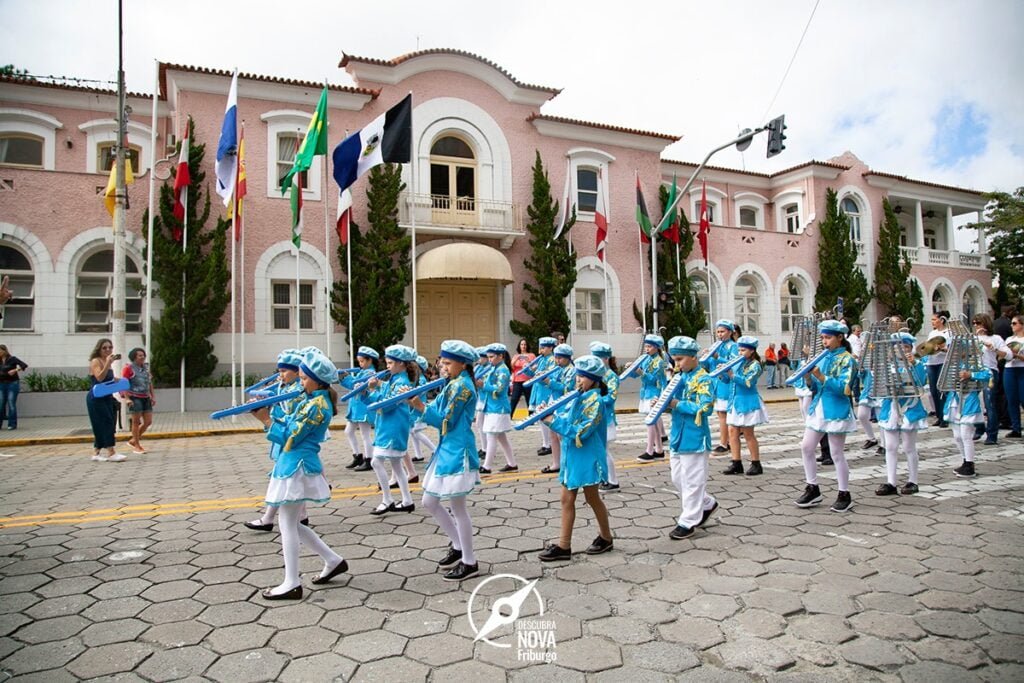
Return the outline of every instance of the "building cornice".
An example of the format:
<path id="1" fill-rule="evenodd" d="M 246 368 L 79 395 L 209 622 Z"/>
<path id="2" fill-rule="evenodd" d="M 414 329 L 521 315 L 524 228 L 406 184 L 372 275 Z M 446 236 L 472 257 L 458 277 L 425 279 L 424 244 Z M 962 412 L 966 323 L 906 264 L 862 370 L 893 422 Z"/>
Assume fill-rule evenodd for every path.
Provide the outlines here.
<path id="1" fill-rule="evenodd" d="M 527 119 L 541 135 L 601 145 L 611 145 L 645 151 L 660 153 L 671 143 L 681 139 L 676 136 L 618 127 L 590 122 L 536 114 L 532 114 Z"/>

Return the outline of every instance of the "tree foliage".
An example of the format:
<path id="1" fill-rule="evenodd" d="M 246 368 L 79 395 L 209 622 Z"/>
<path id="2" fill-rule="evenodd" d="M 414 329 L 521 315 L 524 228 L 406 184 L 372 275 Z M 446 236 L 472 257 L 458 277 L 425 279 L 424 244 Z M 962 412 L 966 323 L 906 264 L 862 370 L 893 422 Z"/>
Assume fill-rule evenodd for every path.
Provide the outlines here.
<path id="1" fill-rule="evenodd" d="M 1012 194 L 1004 192 L 991 192 L 983 195 L 988 201 L 984 214 L 985 221 L 965 225 L 962 229 L 974 229 L 983 228 L 986 232 L 991 269 L 998 280 L 997 303 L 1014 303 L 1019 311 L 1024 307 L 1024 187 L 1018 187 Z"/>
<path id="2" fill-rule="evenodd" d="M 560 206 L 551 197 L 551 187 L 538 150 L 533 168 L 533 184 L 532 201 L 528 209 L 529 223 L 527 227 L 531 252 L 524 264 L 529 276 L 523 285 L 525 291 L 523 309 L 528 317 L 527 321 L 511 320 L 509 326 L 514 335 L 529 339 L 535 339 L 554 330 L 572 330 L 571 320 L 566 309 L 566 299 L 575 286 L 577 276 L 575 255 L 569 251 L 568 235 L 575 222 L 575 213 L 571 216 L 563 233 L 558 239 L 553 238 Z"/>
<path id="3" fill-rule="evenodd" d="M 883 204 L 884 217 L 880 223 L 878 237 L 878 252 L 874 273 L 874 291 L 877 299 L 888 315 L 898 314 L 905 320 L 909 321 L 910 330 L 915 334 L 921 329 L 923 322 L 923 295 L 920 285 L 911 275 L 912 265 L 907 255 L 902 253 L 900 246 L 901 227 L 888 199 L 884 197 Z"/>
<path id="4" fill-rule="evenodd" d="M 831 188 L 826 189 L 826 216 L 819 226 L 820 234 L 818 248 L 819 282 L 815 294 L 815 311 L 831 311 L 839 298 L 843 298 L 844 315 L 850 323 L 859 322 L 863 312 L 871 300 L 872 295 L 865 276 L 856 263 L 858 252 L 850 233 L 849 218 L 839 210 L 836 192 Z"/>
<path id="5" fill-rule="evenodd" d="M 346 245 L 339 245 L 337 252 L 343 277 L 334 283 L 331 294 L 333 319 L 349 332 L 348 288 L 351 280 L 353 291 L 353 339 L 356 346 L 365 345 L 379 350 L 400 341 L 406 334 L 406 320 L 410 307 L 406 300 L 406 288 L 412 283 L 411 260 L 411 237 L 398 223 L 399 196 L 405 186 L 401 179 L 401 166 L 394 164 L 385 164 L 372 168 L 367 191 L 368 221 L 370 226 L 364 235 L 354 221 L 350 222 L 349 237 L 352 254 L 352 273 L 347 272 Z"/>
<path id="6" fill-rule="evenodd" d="M 206 228 L 211 206 L 209 191 L 203 189 L 205 145 L 197 143 L 191 116 L 189 122 L 190 133 L 189 166 L 191 182 L 188 187 L 186 209 L 187 239 L 185 246 L 174 238 L 174 232 L 185 227 L 173 214 L 174 198 L 172 178 L 161 186 L 157 215 L 154 219 L 153 243 L 145 248 L 153 248 L 153 271 L 154 293 L 163 303 L 162 315 L 153 324 L 151 369 L 156 382 L 161 385 L 176 385 L 179 381 L 181 359 L 185 359 L 187 386 L 212 373 L 219 362 L 209 337 L 220 329 L 222 318 L 230 299 L 226 247 L 231 223 L 218 216 L 214 228 Z M 148 209 L 142 218 L 143 236 L 147 233 Z"/>

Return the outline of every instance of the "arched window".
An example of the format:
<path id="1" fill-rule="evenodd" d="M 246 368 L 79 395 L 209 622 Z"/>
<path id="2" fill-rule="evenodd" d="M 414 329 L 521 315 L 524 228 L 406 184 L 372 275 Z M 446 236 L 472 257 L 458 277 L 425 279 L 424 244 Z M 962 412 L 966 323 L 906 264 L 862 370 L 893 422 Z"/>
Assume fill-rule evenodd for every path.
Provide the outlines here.
<path id="1" fill-rule="evenodd" d="M 947 290 L 944 286 L 939 286 L 934 290 L 932 297 L 932 313 L 936 313 L 940 311 L 953 311 L 951 306 L 952 300 Z"/>
<path id="2" fill-rule="evenodd" d="M 76 275 L 76 288 L 75 301 L 76 307 L 75 332 L 112 332 L 113 260 L 113 249 L 105 249 L 93 253 L 83 260 Z M 139 267 L 129 255 L 126 259 L 126 331 L 141 332 L 142 284 Z"/>
<path id="3" fill-rule="evenodd" d="M 705 329 L 712 329 L 711 311 L 710 298 L 706 279 L 700 277 L 696 275 L 689 276 L 690 290 L 695 294 L 703 309 L 705 320 Z"/>
<path id="4" fill-rule="evenodd" d="M 449 135 L 438 139 L 431 147 L 430 160 L 430 187 L 433 221 L 439 224 L 472 225 L 477 224 L 476 203 L 476 175 L 477 167 L 475 155 L 471 147 L 461 138 Z"/>
<path id="5" fill-rule="evenodd" d="M 756 334 L 760 332 L 760 310 L 758 289 L 753 279 L 748 276 L 743 276 L 737 280 L 734 289 L 734 297 L 735 319 L 745 334 Z"/>
<path id="6" fill-rule="evenodd" d="M 799 205 L 795 203 L 783 206 L 783 211 L 786 229 L 786 232 L 792 234 L 797 234 L 801 232 L 800 225 Z"/>
<path id="7" fill-rule="evenodd" d="M 0 273 L 9 277 L 9 286 L 13 293 L 13 297 L 3 308 L 3 317 L 0 321 L 0 331 L 31 331 L 33 327 L 34 289 L 34 277 L 30 261 L 20 250 L 0 243 Z"/>
<path id="8" fill-rule="evenodd" d="M 795 321 L 805 315 L 803 308 L 803 294 L 800 281 L 794 277 L 788 277 L 782 285 L 782 293 L 780 298 L 781 332 L 792 332 L 795 328 Z"/>
<path id="9" fill-rule="evenodd" d="M 0 164 L 33 168 L 43 168 L 43 160 L 44 142 L 42 138 L 32 135 L 20 133 L 5 133 L 0 135 Z"/>
<path id="10" fill-rule="evenodd" d="M 855 242 L 861 242 L 861 212 L 857 203 L 850 197 L 845 197 L 841 202 L 840 207 L 842 212 L 847 216 L 850 226 L 850 233 L 851 239 Z"/>

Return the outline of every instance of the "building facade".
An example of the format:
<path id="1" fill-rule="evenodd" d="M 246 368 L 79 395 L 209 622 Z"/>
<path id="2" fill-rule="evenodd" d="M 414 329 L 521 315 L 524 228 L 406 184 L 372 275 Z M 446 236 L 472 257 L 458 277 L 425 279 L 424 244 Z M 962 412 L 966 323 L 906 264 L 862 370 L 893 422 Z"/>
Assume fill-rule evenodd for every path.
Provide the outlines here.
<path id="1" fill-rule="evenodd" d="M 535 156 L 541 157 L 555 193 L 568 176 L 578 221 L 568 236 L 577 255 L 578 283 L 567 304 L 574 322 L 570 341 L 581 349 L 592 339 L 608 340 L 621 358 L 634 356 L 641 336 L 632 305 L 651 295 L 651 279 L 638 252 L 634 178 L 640 177 L 653 218 L 658 218 L 657 186 L 691 175 L 695 165 L 661 158 L 676 136 L 544 115 L 542 109 L 560 90 L 523 83 L 485 58 L 452 50 L 428 50 L 387 61 L 345 55 L 339 64 L 353 77 L 356 87 L 329 86 L 330 147 L 413 93 L 413 162 L 402 167 L 406 189 L 400 201 L 400 225 L 416 232 L 416 341 L 410 314 L 407 340 L 432 358 L 442 338 L 460 337 L 477 344 L 498 340 L 515 345 L 507 321 L 521 316 L 529 248 L 526 226 Z M 926 297 L 925 310 L 947 309 L 956 314 L 985 310 L 991 286 L 983 235 L 974 254 L 955 251 L 955 224 L 984 210 L 980 193 L 874 171 L 849 152 L 825 162 L 812 161 L 769 176 L 711 166 L 703 171 L 712 212 L 709 270 L 695 252 L 685 266 L 712 317 L 734 317 L 748 330 L 772 341 L 789 341 L 792 317 L 810 312 L 817 278 L 817 221 L 824 216 L 825 189 L 833 187 L 850 219 L 866 274 L 871 281 L 883 197 L 896 206 L 905 235 L 905 247 Z M 80 371 L 96 339 L 108 332 L 113 259 L 111 221 L 99 198 L 110 168 L 115 131 L 116 96 L 113 92 L 0 78 L 0 272 L 9 275 L 16 297 L 5 309 L 0 338 L 36 368 Z M 328 346 L 339 363 L 349 359 L 344 329 L 329 318 L 329 290 L 340 269 L 335 222 L 338 193 L 322 156 L 310 168 L 304 193 L 305 229 L 299 254 L 290 243 L 290 204 L 278 189 L 306 129 L 323 84 L 244 74 L 239 76 L 238 112 L 245 129 L 247 185 L 244 261 L 244 332 L 248 364 L 269 366 L 280 349 L 296 343 Z M 204 166 L 212 190 L 214 159 L 231 73 L 197 67 L 162 64 L 154 146 L 150 96 L 131 94 L 128 140 L 137 174 L 128 193 L 128 345 L 143 345 L 145 211 L 151 174 L 163 184 L 175 160 L 176 134 L 190 115 L 195 123 L 195 142 L 207 145 Z M 598 193 L 603 193 L 610 221 L 605 263 L 596 259 L 594 215 Z M 229 314 L 213 341 L 222 365 L 231 360 Z M 355 221 L 366 226 L 365 178 L 353 186 Z M 695 216 L 701 189 L 696 185 L 682 201 L 688 216 Z M 161 305 L 156 297 L 152 314 L 159 317 Z"/>

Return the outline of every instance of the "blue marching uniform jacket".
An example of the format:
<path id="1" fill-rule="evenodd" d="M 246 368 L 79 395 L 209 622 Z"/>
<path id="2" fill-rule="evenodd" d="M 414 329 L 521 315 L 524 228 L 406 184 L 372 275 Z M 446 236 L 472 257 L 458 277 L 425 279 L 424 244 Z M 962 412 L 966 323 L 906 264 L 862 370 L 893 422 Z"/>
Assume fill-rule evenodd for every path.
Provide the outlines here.
<path id="1" fill-rule="evenodd" d="M 535 409 L 547 402 L 550 397 L 550 392 L 544 382 L 538 382 L 531 385 L 531 393 L 529 403 L 529 409 Z M 554 358 L 552 354 L 539 356 L 540 360 L 538 360 L 536 365 L 531 368 L 523 367 L 522 373 L 531 377 L 535 377 L 540 375 L 554 367 Z"/>
<path id="2" fill-rule="evenodd" d="M 660 354 L 648 355 L 633 373 L 640 373 L 641 385 L 639 396 L 640 400 L 653 400 L 659 397 L 667 382 L 665 373 L 666 365 L 664 359 Z"/>
<path id="3" fill-rule="evenodd" d="M 607 480 L 607 427 L 604 416 L 604 405 L 599 388 L 592 388 L 557 412 L 550 424 L 551 430 L 564 437 L 561 444 L 563 450 L 559 473 L 559 481 L 566 489 L 575 490 L 602 483 Z"/>
<path id="4" fill-rule="evenodd" d="M 951 391 L 946 393 L 946 399 L 943 411 L 943 418 L 949 420 L 951 408 L 958 405 L 962 395 L 963 404 L 959 405 L 960 423 L 973 423 L 982 421 L 982 410 L 983 402 L 980 391 L 965 392 L 961 393 Z M 971 374 L 971 380 L 990 382 L 992 375 L 991 369 L 983 367 Z"/>
<path id="5" fill-rule="evenodd" d="M 472 427 L 475 416 L 475 408 L 477 399 L 475 387 L 468 371 L 463 371 L 460 375 L 448 382 L 442 391 L 426 407 L 423 417 L 425 423 L 438 429 L 439 441 L 434 455 L 428 466 L 435 476 L 442 477 L 478 470 L 480 465 L 477 450 L 476 439 Z"/>
<path id="6" fill-rule="evenodd" d="M 481 390 L 485 400 L 484 413 L 510 414 L 511 410 L 509 391 L 511 376 L 509 369 L 503 364 L 499 364 L 490 371 L 484 380 Z"/>
<path id="7" fill-rule="evenodd" d="M 700 361 L 700 366 L 706 371 L 710 373 L 718 367 L 735 359 L 739 354 L 739 348 L 735 341 L 730 340 L 726 340 L 714 355 Z M 727 382 L 722 381 L 721 375 L 720 377 L 711 380 L 714 388 L 715 399 L 720 400 L 729 401 L 731 394 L 731 388 Z"/>
<path id="8" fill-rule="evenodd" d="M 707 452 L 711 449 L 710 428 L 706 417 L 714 410 L 714 382 L 700 366 L 684 374 L 674 398 L 679 402 L 671 409 L 672 419 L 669 444 L 671 453 L 690 454 Z"/>
<path id="9" fill-rule="evenodd" d="M 269 415 L 273 423 L 284 423 L 288 416 L 303 399 L 301 396 L 297 398 L 279 402 L 274 404 L 269 407 Z M 287 384 L 277 383 L 272 388 L 274 396 L 301 390 L 301 384 L 298 378 Z M 280 445 L 271 441 L 270 451 L 269 456 L 271 460 L 276 460 L 280 451 Z"/>
<path id="10" fill-rule="evenodd" d="M 296 473 L 301 466 L 304 475 L 319 474 L 324 470 L 318 454 L 334 413 L 328 390 L 318 390 L 307 396 L 300 397 L 292 412 L 281 421 L 273 421 L 266 437 L 280 449 L 270 476 L 280 479 L 288 478 Z"/>
<path id="11" fill-rule="evenodd" d="M 349 399 L 346 419 L 351 422 L 371 422 L 372 418 L 367 413 L 367 392 L 363 391 Z M 348 373 L 341 378 L 340 385 L 347 390 L 351 390 L 358 384 L 370 378 L 378 372 L 371 367 Z"/>
<path id="12" fill-rule="evenodd" d="M 742 364 L 731 373 L 726 372 L 719 376 L 719 380 L 726 386 L 731 388 L 728 409 L 738 414 L 743 414 L 758 411 L 761 407 L 761 398 L 757 388 L 757 382 L 763 371 L 761 364 L 753 360 L 748 360 Z"/>
<path id="13" fill-rule="evenodd" d="M 553 374 L 547 381 L 551 401 L 561 398 L 566 393 L 573 390 L 575 386 L 576 369 L 574 365 L 570 364 Z"/>
<path id="14" fill-rule="evenodd" d="M 898 409 L 905 420 L 911 423 L 915 423 L 926 419 L 928 415 L 919 397 L 906 397 L 898 399 Z M 878 416 L 879 425 L 888 424 L 893 409 L 894 399 L 890 397 L 882 396 Z M 923 360 L 917 360 L 911 370 L 915 385 L 921 389 L 927 382 L 927 371 Z M 873 389 L 870 383 L 861 392 L 866 392 Z M 870 372 L 866 374 L 870 379 L 872 375 Z M 873 382 L 873 378 L 867 381 Z"/>
<path id="15" fill-rule="evenodd" d="M 604 382 L 607 388 L 607 393 L 603 398 L 606 420 L 608 424 L 618 424 L 615 413 L 617 397 L 620 383 L 617 373 L 606 367 Z"/>
<path id="16" fill-rule="evenodd" d="M 408 401 L 400 401 L 392 405 L 376 411 L 375 430 L 374 447 L 400 451 L 406 451 L 411 424 L 411 411 Z M 394 396 L 413 387 L 407 373 L 403 371 L 389 378 L 367 397 L 367 403 L 374 403 Z"/>
<path id="17" fill-rule="evenodd" d="M 805 375 L 808 387 L 815 393 L 809 408 L 809 413 L 813 413 L 820 402 L 822 404 L 824 419 L 828 421 L 852 419 L 853 412 L 851 401 L 852 394 L 851 385 L 855 364 L 853 356 L 841 346 L 829 352 L 815 367 L 825 376 L 825 383 L 820 382 L 811 372 Z"/>

